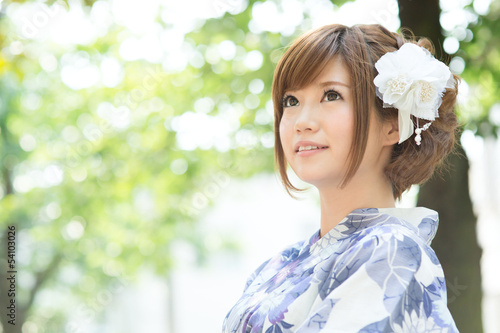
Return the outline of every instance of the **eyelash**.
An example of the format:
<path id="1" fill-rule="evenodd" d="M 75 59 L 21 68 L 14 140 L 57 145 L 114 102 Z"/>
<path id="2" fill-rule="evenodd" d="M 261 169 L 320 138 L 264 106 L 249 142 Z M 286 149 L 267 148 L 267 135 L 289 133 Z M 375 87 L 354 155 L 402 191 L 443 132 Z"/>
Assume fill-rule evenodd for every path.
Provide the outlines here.
<path id="1" fill-rule="evenodd" d="M 323 98 L 329 93 L 334 93 L 338 95 L 338 98 L 335 100 L 339 100 L 343 99 L 341 94 L 337 91 L 333 89 L 328 88 L 324 90 Z M 292 95 L 285 94 L 285 95 L 282 99 L 282 107 L 284 108 L 291 107 L 286 105 L 286 104 L 288 97 L 295 97 Z"/>

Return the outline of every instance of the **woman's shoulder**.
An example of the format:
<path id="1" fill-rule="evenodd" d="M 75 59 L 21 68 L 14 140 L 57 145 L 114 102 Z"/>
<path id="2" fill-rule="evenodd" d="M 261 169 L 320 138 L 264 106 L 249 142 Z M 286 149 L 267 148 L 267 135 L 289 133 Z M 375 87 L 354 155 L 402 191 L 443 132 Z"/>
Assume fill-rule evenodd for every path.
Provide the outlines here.
<path id="1" fill-rule="evenodd" d="M 426 209 L 380 209 L 373 221 L 351 239 L 350 245 L 344 254 L 347 260 L 352 260 L 353 257 L 376 270 L 386 267 L 404 267 L 411 268 L 415 274 L 418 270 L 422 274 L 436 276 L 443 276 L 441 265 L 435 253 L 430 244 L 437 230 L 438 216 L 434 211 Z"/>
<path id="2" fill-rule="evenodd" d="M 357 235 L 357 241 L 361 241 L 366 239 L 375 238 L 382 241 L 386 240 L 395 239 L 399 241 L 413 241 L 424 247 L 429 247 L 437 231 L 438 223 L 438 216 L 435 211 L 422 207 L 414 208 L 382 208 L 371 210 L 362 217 L 369 221 Z"/>
<path id="3" fill-rule="evenodd" d="M 436 232 L 438 220 L 437 213 L 426 208 L 408 209 L 391 208 L 387 209 L 358 210 L 348 216 L 353 221 L 345 221 L 346 225 L 337 228 L 344 231 L 343 237 L 339 238 L 341 242 L 345 242 L 342 253 L 336 263 L 349 262 L 354 260 L 359 264 L 372 262 L 379 263 L 389 261 L 411 264 L 415 267 L 426 266 L 437 266 L 431 270 L 437 273 L 441 269 L 439 261 L 430 244 Z M 348 230 L 355 230 L 353 233 Z"/>
<path id="4" fill-rule="evenodd" d="M 278 271 L 288 264 L 294 261 L 299 260 L 299 256 L 308 253 L 307 248 L 319 238 L 319 230 L 309 237 L 310 238 L 300 240 L 285 246 L 270 257 L 269 257 L 258 266 L 247 279 L 246 288 L 257 278 L 264 280 L 269 277 L 274 275 Z"/>

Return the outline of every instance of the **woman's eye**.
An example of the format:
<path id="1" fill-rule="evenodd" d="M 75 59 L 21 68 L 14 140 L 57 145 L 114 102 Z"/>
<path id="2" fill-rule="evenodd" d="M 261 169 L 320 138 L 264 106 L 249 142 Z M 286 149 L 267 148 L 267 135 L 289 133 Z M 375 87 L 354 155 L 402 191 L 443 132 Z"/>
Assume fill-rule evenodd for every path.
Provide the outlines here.
<path id="1" fill-rule="evenodd" d="M 341 98 L 340 94 L 332 90 L 325 92 L 325 99 L 328 101 L 332 101 L 336 100 L 341 99 Z"/>
<path id="2" fill-rule="evenodd" d="M 294 106 L 298 105 L 298 100 L 293 96 L 286 96 L 283 101 L 283 107 L 287 107 Z"/>

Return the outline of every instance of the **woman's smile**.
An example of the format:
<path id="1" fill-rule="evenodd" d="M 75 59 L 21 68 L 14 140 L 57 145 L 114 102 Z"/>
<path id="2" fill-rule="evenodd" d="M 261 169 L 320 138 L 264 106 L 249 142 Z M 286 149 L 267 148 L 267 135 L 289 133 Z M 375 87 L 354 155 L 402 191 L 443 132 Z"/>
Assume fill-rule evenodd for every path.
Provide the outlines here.
<path id="1" fill-rule="evenodd" d="M 306 149 L 298 151 L 297 154 L 298 156 L 305 157 L 312 156 L 316 155 L 325 150 L 329 148 L 328 147 L 320 148 L 315 148 L 307 149 L 307 146 Z"/>

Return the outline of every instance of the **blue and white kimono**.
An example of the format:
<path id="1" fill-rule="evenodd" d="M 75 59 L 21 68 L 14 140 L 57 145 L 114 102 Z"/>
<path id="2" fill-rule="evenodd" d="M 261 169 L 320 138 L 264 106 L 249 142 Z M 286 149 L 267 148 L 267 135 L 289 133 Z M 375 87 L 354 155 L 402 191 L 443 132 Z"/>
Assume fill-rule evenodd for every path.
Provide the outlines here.
<path id="1" fill-rule="evenodd" d="M 459 332 L 447 307 L 446 284 L 442 268 L 430 244 L 437 230 L 438 216 L 436 212 L 426 208 L 409 208 L 356 209 L 343 219 L 339 224 L 322 238 L 317 231 L 306 241 L 299 242 L 263 263 L 248 279 L 242 296 L 224 319 L 223 332 L 265 333 L 294 332 Z"/>

